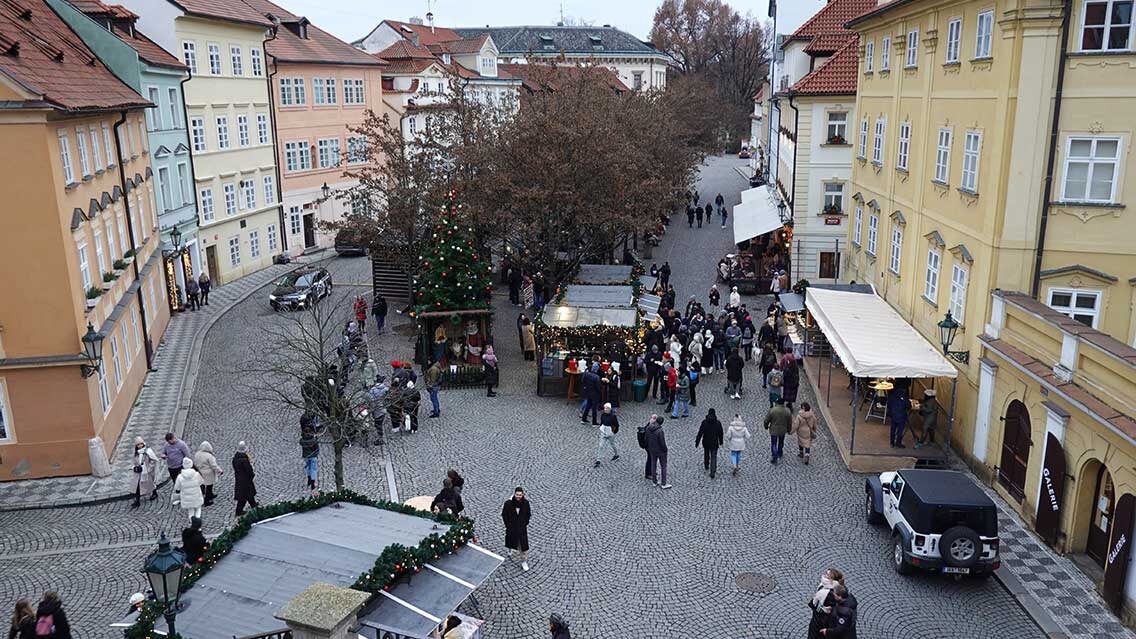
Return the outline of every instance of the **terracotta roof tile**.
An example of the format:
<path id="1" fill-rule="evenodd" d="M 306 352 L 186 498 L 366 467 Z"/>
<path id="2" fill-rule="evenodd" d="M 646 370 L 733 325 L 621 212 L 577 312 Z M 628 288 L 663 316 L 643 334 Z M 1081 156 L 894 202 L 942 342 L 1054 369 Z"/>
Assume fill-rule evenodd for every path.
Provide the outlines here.
<path id="1" fill-rule="evenodd" d="M 382 59 L 389 61 L 401 59 L 435 59 L 435 55 L 424 47 L 418 46 L 407 40 L 400 40 L 379 52 L 373 55 Z"/>
<path id="2" fill-rule="evenodd" d="M 433 58 L 428 59 L 410 59 L 388 60 L 388 64 L 383 69 L 383 74 L 400 75 L 416 74 L 421 72 L 435 64 L 444 68 L 441 62 Z"/>
<path id="3" fill-rule="evenodd" d="M 459 55 L 479 52 L 489 37 L 489 33 L 484 33 L 480 35 L 472 38 L 455 40 L 436 43 L 426 45 L 428 49 L 436 54 L 447 53 Z"/>
<path id="4" fill-rule="evenodd" d="M 268 54 L 282 61 L 295 62 L 364 65 L 381 65 L 382 63 L 366 53 L 320 29 L 303 18 L 292 14 L 275 4 L 266 0 L 243 0 L 251 7 L 262 14 L 275 16 L 283 22 L 277 30 L 276 38 L 267 42 L 265 46 Z M 301 38 L 296 31 L 299 24 L 306 24 L 307 39 Z"/>
<path id="5" fill-rule="evenodd" d="M 827 33 L 815 36 L 803 51 L 812 55 L 830 55 L 839 50 L 847 41 L 851 33 L 847 31 L 843 31 L 836 33 Z"/>
<path id="6" fill-rule="evenodd" d="M 13 53 L 11 45 L 0 56 L 0 71 L 38 98 L 65 110 L 107 109 L 145 106 L 149 103 L 120 80 L 85 46 L 80 38 L 41 0 L 22 0 L 22 6 L 30 20 L 25 18 L 8 3 L 0 4 L 0 38 L 19 46 Z"/>
<path id="7" fill-rule="evenodd" d="M 135 26 L 138 16 L 121 5 L 107 5 L 98 0 L 77 0 L 73 5 L 81 11 L 104 26 L 111 25 L 113 33 L 121 40 L 133 48 L 144 61 L 152 65 L 180 69 L 185 69 L 184 63 L 136 30 Z"/>
<path id="8" fill-rule="evenodd" d="M 597 66 L 589 67 L 579 67 L 572 65 L 565 65 L 557 66 L 538 64 L 498 64 L 498 74 L 508 74 L 511 78 L 522 79 L 522 87 L 531 92 L 536 92 L 548 89 L 556 90 L 562 81 L 585 72 L 602 74 L 604 79 L 613 90 L 619 92 L 625 92 L 630 90 L 619 78 L 616 74 L 606 67 Z"/>
<path id="9" fill-rule="evenodd" d="M 873 10 L 877 7 L 877 0 L 831 0 L 792 34 L 788 40 L 812 39 L 820 35 L 843 31 L 846 23 L 864 13 Z"/>
<path id="10" fill-rule="evenodd" d="M 175 4 L 181 7 L 186 13 L 198 16 L 245 23 L 266 27 L 271 27 L 272 23 L 263 15 L 241 0 L 170 0 Z"/>
<path id="11" fill-rule="evenodd" d="M 412 33 L 418 36 L 419 44 L 425 46 L 455 40 L 462 40 L 461 36 L 451 28 L 436 27 L 432 28 L 428 25 L 420 25 L 392 20 L 383 20 L 396 31 L 405 38 L 409 38 Z"/>
<path id="12" fill-rule="evenodd" d="M 856 94 L 859 64 L 858 57 L 858 37 L 854 35 L 846 39 L 844 45 L 818 67 L 802 78 L 789 89 L 792 94 L 811 95 Z"/>

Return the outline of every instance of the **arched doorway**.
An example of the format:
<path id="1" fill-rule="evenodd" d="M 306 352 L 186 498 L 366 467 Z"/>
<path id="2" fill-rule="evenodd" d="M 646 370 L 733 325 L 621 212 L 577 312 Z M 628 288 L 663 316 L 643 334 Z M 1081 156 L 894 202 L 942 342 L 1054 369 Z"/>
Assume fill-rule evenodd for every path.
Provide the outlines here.
<path id="1" fill-rule="evenodd" d="M 1103 568 L 1108 551 L 1113 520 L 1116 498 L 1115 491 L 1111 475 L 1102 463 L 1096 474 L 1094 490 L 1091 503 L 1092 512 L 1089 522 L 1086 540 L 1086 554 Z"/>
<path id="2" fill-rule="evenodd" d="M 1013 400 L 1008 407 L 1003 418 L 1004 426 L 1001 459 L 998 473 L 999 483 L 1019 502 L 1023 500 L 1030 449 L 1032 445 L 1030 417 L 1025 405 L 1018 400 Z"/>

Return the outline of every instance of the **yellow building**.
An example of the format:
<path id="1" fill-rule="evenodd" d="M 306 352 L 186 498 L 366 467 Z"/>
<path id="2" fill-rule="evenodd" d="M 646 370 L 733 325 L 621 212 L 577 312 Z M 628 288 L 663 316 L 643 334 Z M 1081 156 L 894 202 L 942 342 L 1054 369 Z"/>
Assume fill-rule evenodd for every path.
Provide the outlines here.
<path id="1" fill-rule="evenodd" d="M 0 11 L 0 38 L 5 52 L 0 79 L 0 191 L 5 194 L 0 250 L 0 345 L 0 480 L 90 474 L 114 447 L 145 378 L 154 345 L 159 343 L 170 317 L 163 296 L 157 217 L 144 110 L 150 103 L 115 76 L 42 0 L 23 2 L 26 13 Z M 97 371 L 88 367 L 95 362 L 82 356 L 87 330 L 102 339 L 94 359 L 102 358 Z"/>

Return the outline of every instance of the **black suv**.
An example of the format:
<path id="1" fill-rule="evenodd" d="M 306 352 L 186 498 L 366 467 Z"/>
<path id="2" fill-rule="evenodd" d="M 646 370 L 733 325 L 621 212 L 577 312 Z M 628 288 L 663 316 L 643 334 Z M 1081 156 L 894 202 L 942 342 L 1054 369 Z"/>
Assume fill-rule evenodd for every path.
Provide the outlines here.
<path id="1" fill-rule="evenodd" d="M 276 312 L 282 309 L 293 310 L 306 308 L 320 299 L 329 295 L 332 291 L 333 286 L 330 274 L 326 269 L 317 267 L 301 267 L 292 271 L 276 282 L 275 288 L 269 296 L 269 303 Z"/>
<path id="2" fill-rule="evenodd" d="M 885 473 L 867 478 L 865 487 L 867 520 L 869 524 L 887 523 L 892 532 L 892 561 L 896 571 L 904 575 L 913 568 L 955 575 L 975 575 L 987 577 L 1000 566 L 996 505 L 966 474 L 946 470 L 912 469 Z"/>
<path id="3" fill-rule="evenodd" d="M 337 254 L 342 255 L 348 254 L 367 255 L 368 251 L 368 247 L 363 238 L 363 234 L 358 231 L 350 229 L 342 229 L 336 233 L 334 248 Z"/>

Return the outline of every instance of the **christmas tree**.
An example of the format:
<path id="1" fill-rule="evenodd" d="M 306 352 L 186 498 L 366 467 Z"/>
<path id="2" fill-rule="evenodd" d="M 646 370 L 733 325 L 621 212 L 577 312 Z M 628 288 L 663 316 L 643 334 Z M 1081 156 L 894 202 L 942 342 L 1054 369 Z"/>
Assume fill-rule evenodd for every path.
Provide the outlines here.
<path id="1" fill-rule="evenodd" d="M 487 255 L 474 244 L 473 229 L 464 218 L 463 204 L 457 202 L 455 193 L 451 191 L 423 251 L 419 257 L 414 281 L 416 313 L 488 308 L 492 290 L 490 262 Z"/>

